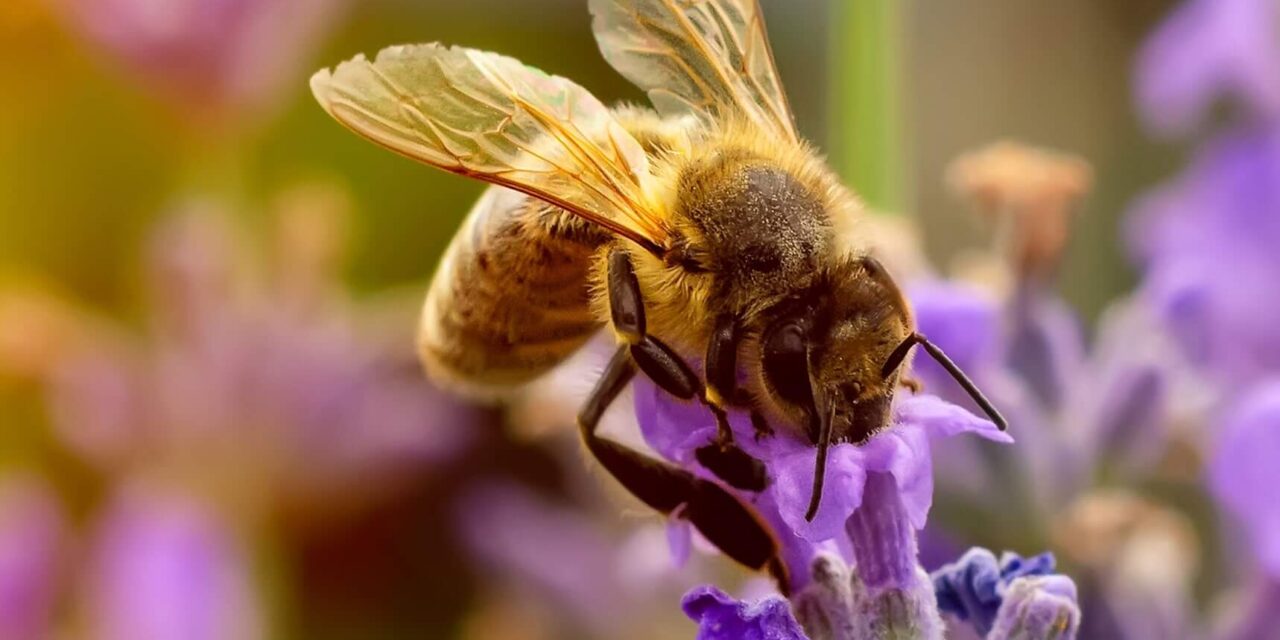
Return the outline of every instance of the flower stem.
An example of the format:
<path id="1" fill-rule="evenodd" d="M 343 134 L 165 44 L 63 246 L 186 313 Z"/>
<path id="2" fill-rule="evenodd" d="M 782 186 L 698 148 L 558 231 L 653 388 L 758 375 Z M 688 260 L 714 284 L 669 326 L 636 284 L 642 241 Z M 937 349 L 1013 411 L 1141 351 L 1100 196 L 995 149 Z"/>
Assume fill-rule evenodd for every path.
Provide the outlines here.
<path id="1" fill-rule="evenodd" d="M 832 4 L 832 32 L 830 36 L 831 99 L 829 128 L 832 133 L 832 160 L 840 173 L 871 207 L 881 212 L 899 212 L 910 208 L 905 200 L 903 147 L 900 90 L 901 66 L 901 3 L 896 0 L 843 0 Z"/>

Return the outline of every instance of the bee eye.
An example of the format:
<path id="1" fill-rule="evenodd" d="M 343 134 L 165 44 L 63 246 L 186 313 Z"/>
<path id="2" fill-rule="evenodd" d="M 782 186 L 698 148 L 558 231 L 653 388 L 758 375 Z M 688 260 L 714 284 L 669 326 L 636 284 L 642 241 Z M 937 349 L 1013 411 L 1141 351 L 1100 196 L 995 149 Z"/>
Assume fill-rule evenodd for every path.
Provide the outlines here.
<path id="1" fill-rule="evenodd" d="M 795 405 L 806 407 L 812 405 L 812 394 L 809 378 L 806 337 L 801 327 L 793 323 L 787 323 L 770 332 L 763 346 L 763 371 L 770 384 L 782 399 Z"/>

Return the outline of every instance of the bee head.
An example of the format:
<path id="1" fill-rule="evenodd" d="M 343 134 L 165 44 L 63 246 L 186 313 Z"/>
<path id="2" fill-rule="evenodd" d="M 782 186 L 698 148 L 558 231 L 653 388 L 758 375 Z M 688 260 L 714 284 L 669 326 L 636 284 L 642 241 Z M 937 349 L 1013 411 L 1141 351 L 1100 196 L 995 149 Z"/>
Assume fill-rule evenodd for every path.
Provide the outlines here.
<path id="1" fill-rule="evenodd" d="M 889 424 L 889 412 L 899 375 L 899 365 L 886 373 L 883 368 L 895 351 L 912 332 L 910 312 L 896 285 L 872 258 L 846 261 L 828 270 L 802 304 L 794 305 L 779 314 L 762 335 L 761 363 L 765 386 L 783 413 L 794 422 L 804 425 L 815 444 L 820 440 L 823 421 L 828 421 L 833 441 L 861 443 Z"/>
<path id="2" fill-rule="evenodd" d="M 914 330 L 910 309 L 898 286 L 877 261 L 868 257 L 846 260 L 829 269 L 802 302 L 781 309 L 761 336 L 761 368 L 764 385 L 783 414 L 794 423 L 804 425 L 819 454 L 808 518 L 813 519 L 820 498 L 827 449 L 832 442 L 862 443 L 890 424 L 893 398 L 912 347 L 919 345 L 935 358 L 966 390 L 1002 430 L 1006 422 L 974 385 L 942 351 Z"/>

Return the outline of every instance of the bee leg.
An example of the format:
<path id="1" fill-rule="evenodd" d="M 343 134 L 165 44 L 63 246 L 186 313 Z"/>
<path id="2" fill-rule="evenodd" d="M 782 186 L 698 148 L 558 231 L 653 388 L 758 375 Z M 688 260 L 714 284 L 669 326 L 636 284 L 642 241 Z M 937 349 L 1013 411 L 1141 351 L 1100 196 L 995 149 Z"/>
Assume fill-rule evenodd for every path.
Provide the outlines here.
<path id="1" fill-rule="evenodd" d="M 650 507 L 664 514 L 670 514 L 680 506 L 685 505 L 681 517 L 693 524 L 703 536 L 733 560 L 755 570 L 768 569 L 785 594 L 789 586 L 787 570 L 779 557 L 777 543 L 767 526 L 743 503 L 713 482 L 698 477 L 689 472 L 598 436 L 595 430 L 604 411 L 633 378 L 637 370 L 630 345 L 624 345 L 617 350 L 578 415 L 578 426 L 585 445 L 600 464 L 633 495 Z"/>
<path id="2" fill-rule="evenodd" d="M 916 378 L 903 376 L 899 380 L 899 385 L 908 389 L 914 394 L 918 394 L 923 390 L 924 386 L 922 382 Z"/>
<path id="3" fill-rule="evenodd" d="M 737 393 L 737 354 L 739 342 L 737 318 L 727 314 L 718 319 L 709 344 L 706 360 L 706 371 L 707 383 L 704 390 L 704 400 L 717 419 L 717 436 L 715 441 L 696 450 L 695 455 L 699 463 L 736 488 L 751 491 L 762 491 L 767 485 L 767 476 L 763 464 L 740 449 L 734 442 L 734 437 L 729 424 L 725 407 L 728 398 L 733 398 Z"/>
<path id="4" fill-rule="evenodd" d="M 757 492 L 765 489 L 767 478 L 763 464 L 747 455 L 732 442 L 733 437 L 718 392 L 705 389 L 698 378 L 680 356 L 664 343 L 646 332 L 646 320 L 640 288 L 628 254 L 624 251 L 615 249 L 610 255 L 607 277 L 611 316 L 616 331 L 626 341 L 635 364 L 658 386 L 675 397 L 685 400 L 701 395 L 717 419 L 717 438 L 715 442 L 699 449 L 695 453 L 700 463 L 735 488 Z M 712 362 L 718 363 L 715 376 L 721 387 L 725 387 L 724 378 L 729 380 L 727 391 L 730 396 L 735 385 L 737 340 L 734 321 L 730 317 L 727 322 L 719 322 L 708 361 L 708 373 L 711 378 Z"/>

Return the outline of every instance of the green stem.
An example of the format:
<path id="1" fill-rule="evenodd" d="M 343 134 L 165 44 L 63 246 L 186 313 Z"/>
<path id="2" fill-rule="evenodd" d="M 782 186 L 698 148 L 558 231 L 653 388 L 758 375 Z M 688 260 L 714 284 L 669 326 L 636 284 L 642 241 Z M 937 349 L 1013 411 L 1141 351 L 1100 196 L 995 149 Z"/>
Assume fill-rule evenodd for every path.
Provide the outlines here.
<path id="1" fill-rule="evenodd" d="M 832 133 L 832 159 L 838 171 L 872 208 L 891 213 L 907 210 L 910 204 L 906 199 L 901 108 L 902 47 L 901 0 L 839 0 L 832 5 L 832 31 L 830 35 L 831 77 L 830 129 Z"/>

